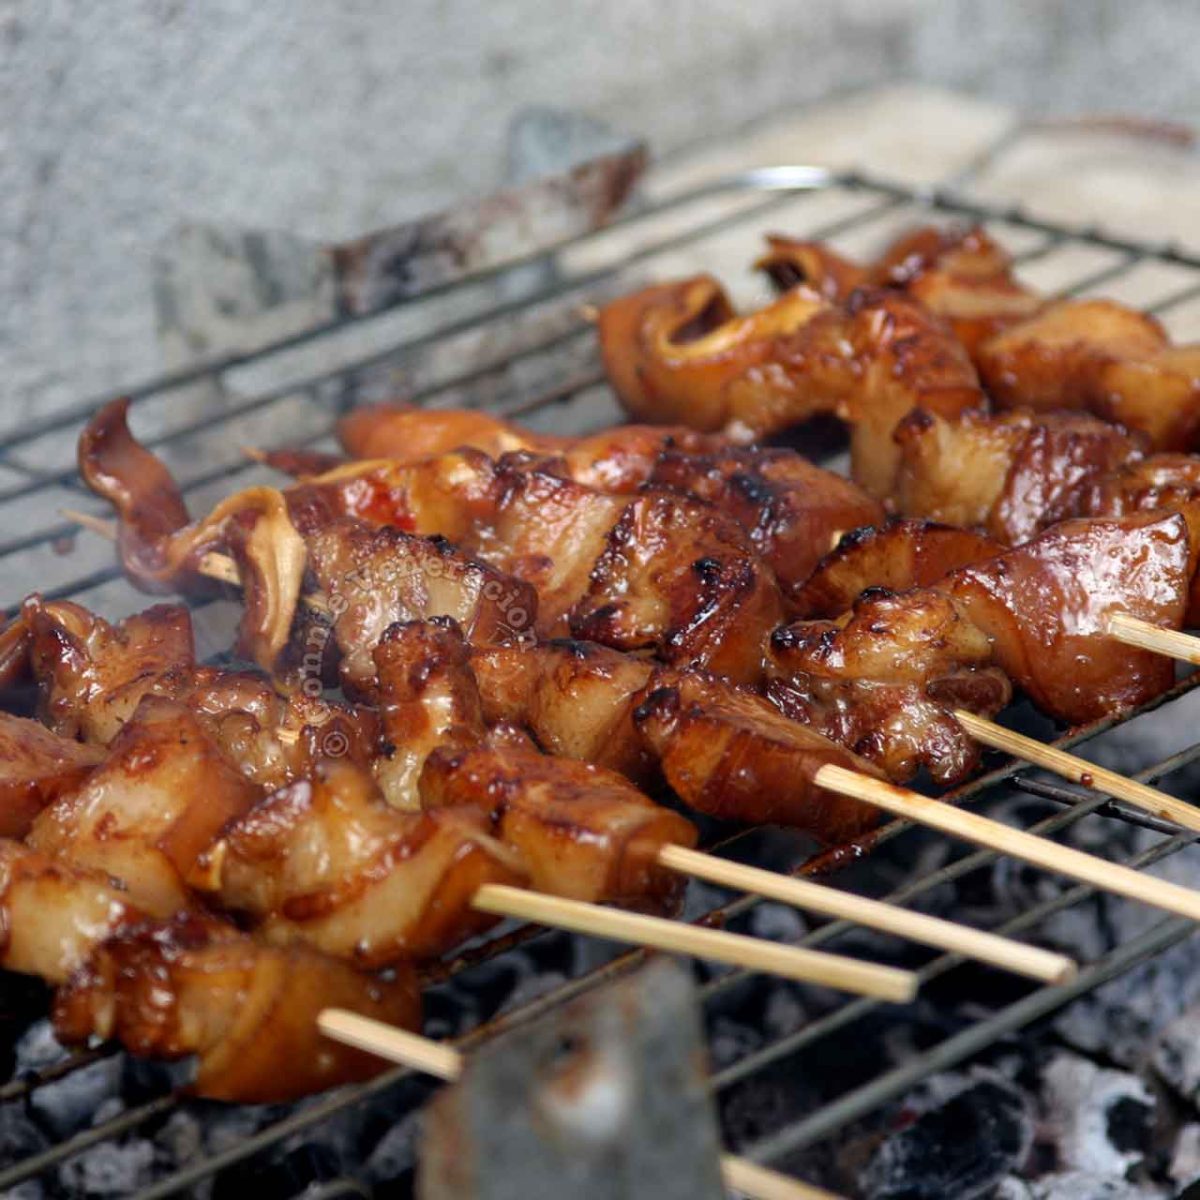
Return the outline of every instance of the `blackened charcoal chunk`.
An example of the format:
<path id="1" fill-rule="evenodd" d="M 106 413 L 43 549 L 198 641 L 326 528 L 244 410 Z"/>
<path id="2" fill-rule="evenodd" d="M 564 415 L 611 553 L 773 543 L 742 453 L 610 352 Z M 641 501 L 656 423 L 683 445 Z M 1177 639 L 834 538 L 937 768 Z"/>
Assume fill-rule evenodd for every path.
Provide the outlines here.
<path id="1" fill-rule="evenodd" d="M 307 1141 L 267 1160 L 251 1159 L 228 1168 L 217 1177 L 211 1200 L 242 1200 L 246 1197 L 254 1197 L 258 1200 L 289 1200 L 313 1184 L 329 1182 L 342 1174 L 343 1167 L 334 1151 L 319 1141 Z"/>
<path id="2" fill-rule="evenodd" d="M 155 1151 L 151 1142 L 137 1137 L 124 1142 L 103 1142 L 86 1150 L 62 1165 L 57 1172 L 59 1186 L 68 1196 L 93 1198 L 126 1197 L 134 1194 L 153 1179 L 155 1164 Z"/>
<path id="3" fill-rule="evenodd" d="M 1032 1132 L 1027 1103 L 1021 1093 L 997 1080 L 987 1079 L 972 1083 L 881 1144 L 859 1180 L 863 1194 L 871 1200 L 968 1200 L 986 1195 L 998 1182 L 1015 1170 L 1028 1151 Z"/>

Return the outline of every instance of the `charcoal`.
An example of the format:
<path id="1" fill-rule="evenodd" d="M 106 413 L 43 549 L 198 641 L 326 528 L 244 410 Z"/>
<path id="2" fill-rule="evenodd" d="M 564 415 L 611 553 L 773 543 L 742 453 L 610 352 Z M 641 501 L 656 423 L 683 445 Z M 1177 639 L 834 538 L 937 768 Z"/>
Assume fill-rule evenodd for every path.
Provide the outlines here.
<path id="1" fill-rule="evenodd" d="M 61 1079 L 35 1088 L 30 1097 L 30 1110 L 54 1138 L 63 1139 L 91 1124 L 102 1102 L 113 1097 L 120 1087 L 121 1067 L 119 1059 L 114 1057 L 100 1060 L 72 1072 Z"/>
<path id="2" fill-rule="evenodd" d="M 1185 1191 L 1192 1187 L 1200 1195 L 1200 1123 L 1188 1123 L 1179 1130 L 1172 1152 L 1168 1173 L 1175 1186 Z"/>
<path id="3" fill-rule="evenodd" d="M 1200 1103 L 1200 1005 L 1192 1005 L 1160 1032 L 1151 1050 L 1151 1061 L 1159 1076 L 1183 1098 L 1195 1104 Z"/>
<path id="4" fill-rule="evenodd" d="M 1155 1111 L 1155 1099 L 1146 1084 L 1133 1073 L 1102 1068 L 1074 1054 L 1056 1054 L 1042 1074 L 1043 1130 L 1053 1141 L 1059 1166 L 1114 1178 L 1126 1178 L 1132 1169 L 1142 1164 L 1150 1147 Z"/>
<path id="5" fill-rule="evenodd" d="M 949 1098 L 921 1113 L 911 1124 L 882 1141 L 860 1178 L 861 1193 L 872 1200 L 969 1200 L 986 1195 L 1018 1167 L 1028 1151 L 1032 1138 L 1032 1125 L 1027 1098 L 1013 1086 L 996 1076 L 974 1078 L 960 1088 L 951 1085 Z"/>
<path id="6" fill-rule="evenodd" d="M 377 1186 L 393 1181 L 414 1168 L 420 1128 L 420 1113 L 414 1111 L 392 1125 L 372 1150 L 365 1164 L 365 1176 L 367 1181 Z"/>
<path id="7" fill-rule="evenodd" d="M 1082 1171 L 1068 1171 L 1045 1176 L 1033 1182 L 1028 1193 L 1030 1200 L 1166 1200 L 1171 1193 L 1166 1189 L 1155 1185 L 1135 1183 Z"/>
<path id="8" fill-rule="evenodd" d="M 86 1149 L 59 1166 L 56 1173 L 59 1185 L 69 1196 L 84 1198 L 128 1197 L 154 1179 L 155 1149 L 151 1142 L 139 1137 L 123 1141 L 106 1141 Z"/>

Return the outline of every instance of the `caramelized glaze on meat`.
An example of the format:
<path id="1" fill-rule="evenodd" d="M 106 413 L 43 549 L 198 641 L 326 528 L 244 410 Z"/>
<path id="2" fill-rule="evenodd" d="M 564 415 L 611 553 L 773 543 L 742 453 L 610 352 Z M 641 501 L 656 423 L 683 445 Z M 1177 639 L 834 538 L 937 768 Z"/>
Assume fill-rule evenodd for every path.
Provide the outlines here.
<path id="1" fill-rule="evenodd" d="M 40 687 L 42 713 L 50 728 L 63 736 L 106 745 L 118 734 L 141 700 L 166 671 L 195 664 L 192 629 L 189 611 L 177 605 L 158 605 L 113 625 L 70 601 L 44 602 L 36 595 L 25 602 L 21 613 L 31 633 L 30 653 L 33 674 Z"/>
<path id="2" fill-rule="evenodd" d="M 665 844 L 695 845 L 696 829 L 681 815 L 655 804 L 620 775 L 588 763 L 548 756 L 501 733 L 480 746 L 437 749 L 427 761 L 420 784 L 426 808 L 438 811 L 466 807 L 486 814 L 497 837 L 517 850 L 528 867 L 532 886 L 539 891 L 587 901 L 606 901 L 641 907 L 672 907 L 681 893 L 681 878 L 657 863 L 658 853 Z"/>
<path id="3" fill-rule="evenodd" d="M 818 467 L 791 450 L 750 450 L 730 448 L 717 454 L 701 456 L 670 450 L 661 455 L 650 482 L 707 500 L 735 519 L 750 535 L 751 543 L 773 571 L 787 596 L 806 580 L 827 551 L 834 533 L 882 522 L 883 508 L 848 480 Z"/>
<path id="4" fill-rule="evenodd" d="M 973 355 L 980 344 L 1003 328 L 1036 312 L 1042 301 L 1014 279 L 1011 257 L 980 226 L 949 230 L 926 225 L 901 236 L 872 264 L 862 265 L 848 261 L 823 244 L 768 236 L 768 252 L 756 263 L 781 290 L 803 283 L 833 301 L 845 301 L 855 289 L 868 286 L 900 288 L 950 324 L 957 338 Z"/>
<path id="5" fill-rule="evenodd" d="M 917 406 L 946 416 L 987 405 L 969 357 L 939 319 L 900 293 L 872 290 L 854 292 L 845 305 L 832 307 L 802 289 L 791 290 L 771 306 L 745 318 L 736 318 L 723 292 L 713 280 L 704 277 L 646 290 L 608 305 L 599 315 L 598 328 L 604 360 L 611 383 L 625 407 L 639 417 L 683 423 L 703 431 L 724 430 L 742 440 L 775 432 L 820 413 L 834 413 L 851 424 L 853 477 L 867 492 L 881 500 L 891 491 L 896 458 L 890 435 L 900 419 Z"/>
<path id="6" fill-rule="evenodd" d="M 61 795 L 76 788 L 103 757 L 102 749 L 58 736 L 37 722 L 0 712 L 0 838 L 24 838 L 37 814 Z"/>
<path id="7" fill-rule="evenodd" d="M 1182 516 L 1176 515 L 1064 521 L 1024 545 L 976 565 L 953 572 L 937 586 L 957 599 L 970 620 L 991 637 L 996 663 L 1047 713 L 1069 723 L 1080 723 L 1141 704 L 1171 686 L 1175 666 L 1167 657 L 1127 646 L 1107 636 L 1107 622 L 1112 613 L 1125 613 L 1173 630 L 1182 626 L 1195 560 Z"/>
<path id="8" fill-rule="evenodd" d="M 471 810 L 404 814 L 388 806 L 368 773 L 344 760 L 326 760 L 316 765 L 311 779 L 298 781 L 271 795 L 231 823 L 199 863 L 191 881 L 214 895 L 224 908 L 251 915 L 271 942 L 301 941 L 362 967 L 379 968 L 403 958 L 434 958 L 493 922 L 470 907 L 474 892 L 485 883 L 523 884 L 528 876 L 518 859 L 487 833 L 487 820 Z"/>
<path id="9" fill-rule="evenodd" d="M 471 662 L 482 699 L 484 718 L 490 726 L 500 722 L 523 726 L 549 754 L 590 762 L 617 771 L 636 782 L 646 782 L 652 776 L 652 760 L 631 720 L 636 698 L 656 670 L 653 662 L 592 643 L 567 640 L 556 640 L 512 648 L 479 648 L 472 651 Z"/>
<path id="10" fill-rule="evenodd" d="M 1195 446 L 1200 425 L 1200 346 L 1171 347 L 1163 328 L 1151 317 L 1108 300 L 1060 301 L 984 343 L 978 354 L 979 372 L 990 395 L 1002 407 L 1083 409 L 1146 435 L 1154 450 L 1186 450 Z"/>
<path id="11" fill-rule="evenodd" d="M 895 435 L 901 451 L 894 506 L 901 515 L 978 528 L 1007 545 L 1019 544 L 1054 522 L 1074 514 L 1088 481 L 1142 455 L 1142 438 L 1084 413 L 1058 412 L 1037 413 L 1025 410 L 990 415 L 970 412 L 949 420 L 918 411 L 900 423 Z"/>
<path id="12" fill-rule="evenodd" d="M 0 839 L 0 968 L 40 977 L 52 985 L 62 984 L 83 963 L 96 945 L 123 927 L 142 922 L 145 917 L 124 892 L 102 874 L 76 866 L 10 839 Z"/>
<path id="13" fill-rule="evenodd" d="M 876 589 L 866 592 L 840 620 L 799 622 L 778 630 L 772 640 L 773 661 L 767 694 L 784 714 L 816 730 L 878 766 L 894 783 L 908 782 L 923 766 L 939 784 L 957 783 L 979 765 L 980 749 L 952 716 L 957 706 L 991 717 L 1011 700 L 1011 688 L 1005 674 L 991 666 L 992 650 L 987 636 L 965 618 L 956 602 L 948 596 L 926 590 L 898 594 Z"/>
<path id="14" fill-rule="evenodd" d="M 705 665 L 738 681 L 756 680 L 761 674 L 765 640 L 783 616 L 782 598 L 776 580 L 736 521 L 709 505 L 673 492 L 648 492 L 631 501 L 610 533 L 604 550 L 593 567 L 588 590 L 571 615 L 572 636 L 625 650 L 651 649 L 669 663 Z"/>
<path id="15" fill-rule="evenodd" d="M 201 854 L 227 822 L 248 810 L 258 791 L 225 761 L 189 708 L 163 698 L 147 697 L 112 743 L 108 756 L 75 791 L 61 796 L 36 818 L 28 838 L 31 847 L 94 869 L 122 882 L 135 904 L 154 916 L 167 916 L 190 905 L 186 879 Z"/>
<path id="16" fill-rule="evenodd" d="M 679 672 L 671 682 L 663 681 L 646 695 L 633 714 L 636 725 L 659 760 L 671 788 L 689 807 L 716 817 L 756 824 L 778 824 L 800 828 L 826 843 L 836 844 L 860 835 L 877 823 L 878 809 L 818 787 L 812 780 L 821 766 L 832 764 L 874 775 L 879 773 L 872 765 L 812 729 L 784 716 L 767 699 L 699 671 Z"/>
<path id="17" fill-rule="evenodd" d="M 316 582 L 327 601 L 334 639 L 341 656 L 341 680 L 352 693 L 370 693 L 376 676 L 371 651 L 386 629 L 396 622 L 451 616 L 474 644 L 508 644 L 530 636 L 537 617 L 537 595 L 532 586 L 462 552 L 443 539 L 415 537 L 391 527 L 372 528 L 357 520 L 342 517 L 307 536 L 310 567 Z"/>
<path id="18" fill-rule="evenodd" d="M 989 559 L 1002 552 L 1005 546 L 984 535 L 956 527 L 915 520 L 898 520 L 881 527 L 868 527 L 847 533 L 819 564 L 805 584 L 793 594 L 793 608 L 803 618 L 837 617 L 846 612 L 864 591 L 875 586 L 894 591 L 931 586 L 952 570 Z"/>
<path id="19" fill-rule="evenodd" d="M 1182 454 L 1159 454 L 1124 465 L 1107 475 L 1091 479 L 1078 501 L 1079 515 L 1118 517 L 1134 513 L 1179 512 L 1187 522 L 1193 549 L 1200 547 L 1200 458 Z M 1193 576 L 1186 622 L 1188 626 L 1200 625 L 1200 577 Z"/>
<path id="20" fill-rule="evenodd" d="M 373 767 L 387 802 L 394 808 L 416 811 L 420 806 L 417 783 L 426 758 L 439 745 L 476 741 L 484 735 L 485 726 L 478 688 L 468 660 L 468 650 L 459 627 L 450 618 L 434 618 L 429 621 L 400 623 L 390 627 L 373 651 L 378 683 L 378 700 L 386 748 Z"/>
<path id="21" fill-rule="evenodd" d="M 380 1060 L 323 1037 L 316 1026 L 319 1013 L 329 1007 L 345 1008 L 389 1024 L 412 1029 L 419 1025 L 420 993 L 411 970 L 399 968 L 392 979 L 375 978 L 302 946 L 265 946 L 209 919 L 185 915 L 164 923 L 130 929 L 107 939 L 56 996 L 54 1019 L 57 1036 L 68 1044 L 94 1037 L 117 1040 L 135 1055 L 174 1059 L 197 1056 L 193 1091 L 203 1097 L 241 1103 L 279 1103 L 378 1073 L 385 1066 Z"/>

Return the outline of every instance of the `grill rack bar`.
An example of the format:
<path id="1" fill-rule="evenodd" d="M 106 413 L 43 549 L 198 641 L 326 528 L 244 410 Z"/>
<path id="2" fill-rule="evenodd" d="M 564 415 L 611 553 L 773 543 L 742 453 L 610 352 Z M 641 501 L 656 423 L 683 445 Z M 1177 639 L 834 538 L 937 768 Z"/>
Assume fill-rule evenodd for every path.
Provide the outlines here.
<path id="1" fill-rule="evenodd" d="M 807 168 L 774 168 L 743 174 L 676 194 L 613 223 L 619 228 L 736 191 L 778 193 L 682 233 L 647 244 L 616 263 L 500 305 L 322 374 L 250 397 L 222 413 L 220 420 L 232 420 L 301 391 L 318 398 L 320 388 L 370 366 L 389 364 L 417 348 L 601 283 L 636 262 L 754 221 L 798 195 L 835 189 L 868 195 L 877 201 L 861 211 L 806 231 L 805 237 L 824 238 L 866 229 L 876 221 L 906 207 L 924 208 L 929 214 L 999 222 L 1045 235 L 1042 243 L 1015 256 L 1018 262 L 1032 262 L 1079 243 L 1119 253 L 1119 261 L 1073 281 L 1061 294 L 1067 295 L 1109 283 L 1143 262 L 1161 262 L 1200 271 L 1200 257 L 1173 244 L 1142 244 L 1089 228 L 1076 230 L 1031 216 L 1020 206 L 997 208 L 936 188 L 912 188 L 858 172 L 835 173 Z M 768 1160 L 820 1140 L 840 1124 L 886 1103 L 929 1073 L 951 1065 L 1189 935 L 1189 924 L 1169 917 L 1137 940 L 1089 967 L 1070 986 L 1042 988 L 934 1048 L 903 1069 L 886 1074 L 749 1149 L 753 1157 Z M 172 1195 L 388 1089 L 412 1073 L 402 1068 L 304 1107 L 216 1156 L 159 1181 L 139 1194 L 146 1198 Z M 1057 833 L 1096 811 L 1166 832 L 1162 822 L 1123 810 L 1105 797 L 1025 778 L 1016 762 L 992 771 L 951 794 L 965 802 L 1004 782 L 1070 806 L 1032 827 L 1042 834 Z M 233 355 L 149 381 L 132 390 L 135 401 L 211 378 L 452 288 L 456 283 L 398 302 L 364 318 L 320 326 L 248 353 Z M 171 1092 L 0 1172 L 0 1189 L 50 1169 L 74 1153 L 165 1115 L 183 1099 Z M 0 494 L 0 502 L 54 485 L 75 486 L 74 471 L 40 473 L 7 457 L 10 450 L 47 434 L 67 430 L 108 398 L 76 404 L 0 438 L 0 461 L 30 479 Z M 463 1039 L 466 1046 L 527 1020 L 636 966 L 646 955 L 632 950 L 556 990 L 487 1023 Z M 726 1087 L 858 1017 L 855 1006 L 877 1002 L 855 1000 L 714 1076 L 714 1088 Z M 541 354 L 586 332 L 583 325 L 471 371 L 422 389 L 414 398 L 423 400 L 501 372 L 514 362 Z M 912 900 L 939 883 L 965 875 L 1000 856 L 978 850 L 887 896 L 895 903 Z M 602 382 L 599 372 L 583 372 L 530 399 L 503 408 L 504 416 L 529 415 Z M 30 1079 L 12 1081 L 0 1090 L 0 1102 L 16 1100 L 113 1051 L 107 1047 L 75 1057 Z M 1021 915 L 1001 931 L 1030 930 L 1052 912 L 1081 901 L 1091 890 L 1079 885 Z M 105 568 L 46 591 L 46 596 L 70 595 L 120 577 L 116 568 Z M 1194 843 L 1194 835 L 1170 835 L 1131 861 L 1143 867 Z M 1170 756 L 1137 776 L 1154 780 L 1200 758 L 1200 744 Z M 1144 308 L 1160 313 L 1200 298 L 1200 281 L 1182 286 Z M 0 558 L 73 531 L 63 526 L 0 544 Z M 833 921 L 813 929 L 797 944 L 822 945 L 854 928 L 850 923 Z M 745 914 L 760 901 L 743 896 L 698 919 L 726 921 Z M 1067 734 L 1053 744 L 1065 747 L 1099 735 L 1121 722 L 1109 719 Z M 248 464 L 218 467 L 188 482 L 189 491 L 240 473 Z M 1130 716 L 1148 712 L 1193 690 L 1200 676 L 1193 676 Z M 736 971 L 717 977 L 701 991 L 706 1001 L 736 985 L 745 975 Z M 922 968 L 932 979 L 959 964 L 954 955 L 941 955 Z M 474 283 L 544 255 L 540 252 L 459 281 Z M 209 425 L 194 421 L 157 439 L 164 446 Z M 450 976 L 496 954 L 486 950 L 451 964 Z M 912 826 L 893 820 L 881 830 L 880 841 L 889 840 Z M 353 1181 L 334 1181 L 334 1194 L 358 1193 Z M 309 444 L 329 435 L 327 431 L 303 439 Z M 588 234 L 550 252 L 589 240 Z M 517 941 L 538 933 L 524 930 Z"/>

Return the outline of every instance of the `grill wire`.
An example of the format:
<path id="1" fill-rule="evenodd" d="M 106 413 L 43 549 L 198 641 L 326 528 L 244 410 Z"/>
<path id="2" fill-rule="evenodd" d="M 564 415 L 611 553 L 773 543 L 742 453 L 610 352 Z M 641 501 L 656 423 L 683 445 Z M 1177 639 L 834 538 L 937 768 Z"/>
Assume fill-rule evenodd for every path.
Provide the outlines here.
<path id="1" fill-rule="evenodd" d="M 762 169 L 691 188 L 639 208 L 606 228 L 551 248 L 557 274 L 520 294 L 483 289 L 468 298 L 469 312 L 415 331 L 390 328 L 407 310 L 496 283 L 524 264 L 519 259 L 364 317 L 329 323 L 260 348 L 173 372 L 124 392 L 135 400 L 135 421 L 148 411 L 159 423 L 145 441 L 178 469 L 183 464 L 184 490 L 195 505 L 252 482 L 260 468 L 235 452 L 253 435 L 256 417 L 301 415 L 289 445 L 329 444 L 334 419 L 356 400 L 386 397 L 398 371 L 453 339 L 487 333 L 547 305 L 571 318 L 550 335 L 458 372 L 444 373 L 402 393 L 414 404 L 480 403 L 472 388 L 486 391 L 484 406 L 503 415 L 584 431 L 617 418 L 577 305 L 597 295 L 638 284 L 643 266 L 658 275 L 713 269 L 713 253 L 723 240 L 736 237 L 740 265 L 769 225 L 806 239 L 872 239 L 930 217 L 982 221 L 1004 241 L 1018 242 L 1015 258 L 1025 271 L 1074 257 L 1112 259 L 1076 272 L 1054 291 L 1064 296 L 1104 288 L 1107 295 L 1151 268 L 1162 281 L 1146 296 L 1144 279 L 1133 303 L 1166 320 L 1200 311 L 1200 257 L 1173 245 L 1139 244 L 1092 227 L 1078 230 L 1034 218 L 1020 207 L 991 207 L 939 189 L 915 189 L 860 173 L 793 167 Z M 139 600 L 121 580 L 109 548 L 81 540 L 73 555 L 62 555 L 62 543 L 77 532 L 58 514 L 85 498 L 69 455 L 79 424 L 110 396 L 58 407 L 53 413 L 0 434 L 0 514 L 6 528 L 30 530 L 0 541 L 0 603 L 12 605 L 29 584 L 49 579 L 47 598 L 70 597 L 112 615 L 133 611 Z M 896 1098 L 933 1072 L 945 1070 L 1188 937 L 1192 924 L 1165 917 L 1059 986 L 1040 987 L 750 1146 L 730 1147 L 765 1164 L 817 1143 Z M 1164 835 L 1125 862 L 1144 869 L 1193 844 L 1195 837 L 1094 793 L 1024 774 L 1028 765 L 1012 761 L 956 789 L 946 798 L 979 802 L 1001 787 L 1014 787 L 1062 806 L 1031 828 L 1046 837 L 1066 830 L 1092 813 L 1123 820 Z M 404 1067 L 326 1095 L 137 1194 L 144 1200 L 178 1194 L 327 1121 L 350 1107 L 368 1104 L 413 1074 Z M 177 1091 L 125 1109 L 46 1150 L 0 1168 L 0 1193 L 55 1168 L 88 1148 L 146 1126 L 190 1101 Z M 716 1092 L 732 1087 L 879 1009 L 882 1001 L 849 998 L 790 1033 L 742 1057 L 712 1076 Z M 512 1009 L 466 1035 L 463 1048 L 518 1025 L 637 967 L 646 956 L 633 950 Z M 105 1046 L 0 1086 L 0 1104 L 27 1103 L 37 1090 L 118 1051 Z M 1000 856 L 976 850 L 881 898 L 909 905 L 936 888 L 987 866 Z M 995 931 L 1020 936 L 1093 894 L 1087 886 L 1074 886 L 1022 912 Z M 1121 720 L 1104 719 L 1053 741 L 1065 749 L 1180 699 L 1200 685 L 1200 672 Z M 537 933 L 521 929 L 449 961 L 444 978 L 469 971 Z M 1200 742 L 1147 766 L 1135 778 L 1156 782 L 1200 760 Z M 520 369 L 565 354 L 579 360 L 532 389 L 519 379 Z M 745 895 L 696 918 L 709 924 L 738 919 L 761 901 Z M 237 385 L 239 373 L 283 364 L 285 381 L 248 390 Z M 706 1003 L 737 987 L 747 978 L 739 969 L 713 977 L 699 992 Z M 846 921 L 822 923 L 796 942 L 824 946 L 851 931 Z M 361 1196 L 369 1192 L 350 1178 L 307 1189 L 304 1195 Z M 964 961 L 951 953 L 934 957 L 918 970 L 923 984 Z M 302 363 L 298 378 L 286 378 L 289 357 L 321 355 L 319 369 Z M 882 828 L 879 843 L 891 840 L 911 827 L 895 819 Z M 750 836 L 751 830 L 720 842 L 721 851 Z M 355 339 L 365 329 L 375 340 L 365 351 Z M 608 260 L 595 265 L 595 251 L 609 244 Z"/>

